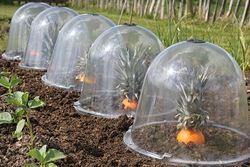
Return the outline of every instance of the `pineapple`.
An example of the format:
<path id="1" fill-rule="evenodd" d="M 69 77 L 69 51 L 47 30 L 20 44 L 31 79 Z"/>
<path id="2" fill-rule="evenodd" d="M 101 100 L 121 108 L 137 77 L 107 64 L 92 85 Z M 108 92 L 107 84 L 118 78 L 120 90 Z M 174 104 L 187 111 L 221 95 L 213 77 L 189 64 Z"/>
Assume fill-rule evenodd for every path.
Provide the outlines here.
<path id="1" fill-rule="evenodd" d="M 87 60 L 89 55 L 89 52 L 87 51 L 85 51 L 84 55 L 88 55 L 86 57 L 84 56 L 79 56 L 79 60 L 76 65 L 76 71 L 74 72 L 76 75 L 75 79 L 80 82 L 84 82 L 85 84 L 85 80 L 88 81 L 88 79 L 85 73 L 84 72 L 86 68 L 87 64 Z"/>
<path id="2" fill-rule="evenodd" d="M 115 70 L 117 75 L 117 82 L 116 80 L 117 85 L 116 88 L 120 90 L 125 98 L 122 103 L 124 105 L 124 109 L 136 109 L 137 105 L 137 102 L 139 98 L 141 89 L 143 82 L 145 74 L 149 65 L 149 57 L 147 53 L 145 48 L 141 45 L 133 50 L 127 49 L 129 48 L 121 49 L 121 53 Z"/>
<path id="3" fill-rule="evenodd" d="M 181 93 L 180 92 L 180 97 L 177 101 L 177 113 L 175 117 L 176 117 L 178 121 L 177 128 L 180 131 L 177 136 L 177 140 L 180 142 L 186 143 L 186 144 L 190 142 L 197 144 L 203 144 L 205 141 L 202 131 L 207 125 L 207 122 L 209 119 L 208 113 L 202 108 L 203 97 L 203 93 L 209 77 L 210 75 L 208 72 L 208 68 L 198 67 L 202 70 L 193 70 L 188 72 L 195 75 L 191 76 L 193 77 L 188 79 L 187 83 L 188 84 L 184 86 L 181 82 L 179 86 L 180 87 L 178 87 Z M 187 133 L 196 137 L 184 138 L 187 137 L 186 133 Z M 196 139 L 200 141 L 195 141 Z"/>

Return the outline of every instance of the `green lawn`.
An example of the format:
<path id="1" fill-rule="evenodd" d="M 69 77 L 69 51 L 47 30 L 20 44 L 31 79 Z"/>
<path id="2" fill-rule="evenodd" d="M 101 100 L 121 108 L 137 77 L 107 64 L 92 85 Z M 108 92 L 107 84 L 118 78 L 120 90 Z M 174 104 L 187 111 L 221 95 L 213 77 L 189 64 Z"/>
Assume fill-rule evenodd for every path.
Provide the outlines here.
<path id="1" fill-rule="evenodd" d="M 145 18 L 133 17 L 133 22 L 137 24 L 145 27 L 156 33 L 160 38 L 166 47 L 176 42 L 192 38 L 202 39 L 206 41 L 212 42 L 224 48 L 232 54 L 241 66 L 243 68 L 248 70 L 250 62 L 249 49 L 246 48 L 250 45 L 250 36 L 245 34 L 250 34 L 250 28 L 243 28 L 241 33 L 241 31 L 236 24 L 233 24 L 232 21 L 217 21 L 215 24 L 207 23 L 197 18 L 191 19 L 171 20 L 168 19 L 159 21 L 149 18 Z M 1 33 L 1 27 L 8 27 L 6 19 L 1 19 L 2 18 L 11 18 L 18 6 L 9 6 L 0 4 L 0 31 Z M 95 9 L 74 9 L 80 13 L 98 13 L 103 15 L 111 19 L 116 23 L 118 22 L 119 18 L 119 13 L 115 11 L 102 11 Z M 7 35 L 1 35 L 5 37 L 0 37 L 0 52 L 6 49 L 7 41 Z M 124 15 L 120 23 L 125 23 L 129 21 L 129 15 Z M 241 45 L 243 41 L 244 45 Z M 245 47 L 245 50 L 241 49 Z"/>

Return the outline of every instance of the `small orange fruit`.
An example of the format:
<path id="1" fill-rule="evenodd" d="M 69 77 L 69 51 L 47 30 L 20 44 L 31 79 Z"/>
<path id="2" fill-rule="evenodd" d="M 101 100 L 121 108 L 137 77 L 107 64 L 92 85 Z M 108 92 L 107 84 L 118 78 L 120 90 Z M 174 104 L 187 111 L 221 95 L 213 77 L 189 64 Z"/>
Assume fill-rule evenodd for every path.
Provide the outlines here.
<path id="1" fill-rule="evenodd" d="M 96 82 L 96 80 L 92 77 L 90 77 L 83 73 L 81 73 L 75 78 L 77 79 L 81 82 L 88 84 L 95 84 Z"/>
<path id="2" fill-rule="evenodd" d="M 126 110 L 135 110 L 137 108 L 137 104 L 138 104 L 136 100 L 130 100 L 126 98 L 122 101 L 123 108 Z"/>
<path id="3" fill-rule="evenodd" d="M 189 129 L 183 129 L 179 131 L 177 135 L 177 140 L 179 143 L 190 144 L 188 143 L 199 144 L 204 144 L 205 142 L 205 138 L 202 132 L 200 131 L 196 131 Z"/>
<path id="4" fill-rule="evenodd" d="M 30 55 L 33 56 L 39 56 L 39 52 L 37 51 L 33 51 L 35 50 L 31 51 L 30 50 Z"/>

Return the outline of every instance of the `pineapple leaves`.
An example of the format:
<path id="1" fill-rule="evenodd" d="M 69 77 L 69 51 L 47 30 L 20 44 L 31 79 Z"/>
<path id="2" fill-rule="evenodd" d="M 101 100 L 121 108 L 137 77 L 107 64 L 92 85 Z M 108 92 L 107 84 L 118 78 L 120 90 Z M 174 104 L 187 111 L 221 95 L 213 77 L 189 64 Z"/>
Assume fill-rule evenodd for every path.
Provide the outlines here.
<path id="1" fill-rule="evenodd" d="M 149 57 L 147 53 L 147 49 L 145 48 L 142 45 L 132 50 L 127 47 L 128 48 L 122 49 L 121 48 L 120 52 L 116 66 L 115 70 L 117 77 L 117 82 L 116 80 L 117 85 L 116 88 L 120 90 L 124 96 L 130 100 L 138 100 L 144 77 L 148 67 Z"/>
<path id="2" fill-rule="evenodd" d="M 179 83 L 177 87 L 180 93 L 180 97 L 177 101 L 177 114 L 175 115 L 175 119 L 176 117 L 178 122 L 177 127 L 177 129 L 186 128 L 194 129 L 195 130 L 199 130 L 203 129 L 207 124 L 208 119 L 209 121 L 209 117 L 207 111 L 203 110 L 202 105 L 202 103 L 204 99 L 203 95 L 206 88 L 206 85 L 208 80 L 212 73 L 208 71 L 210 69 L 207 67 L 205 68 L 201 66 L 194 68 L 189 71 L 187 71 L 187 74 L 190 75 L 186 81 L 184 85 L 184 83 Z"/>

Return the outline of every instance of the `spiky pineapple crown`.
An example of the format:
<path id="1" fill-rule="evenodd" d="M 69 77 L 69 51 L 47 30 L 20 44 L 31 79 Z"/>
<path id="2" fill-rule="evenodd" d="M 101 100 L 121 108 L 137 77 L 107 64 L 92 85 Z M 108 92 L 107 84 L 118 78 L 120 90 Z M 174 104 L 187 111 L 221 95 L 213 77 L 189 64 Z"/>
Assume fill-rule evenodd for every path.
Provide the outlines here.
<path id="1" fill-rule="evenodd" d="M 79 59 L 76 65 L 76 66 L 75 70 L 76 69 L 75 73 L 76 75 L 75 79 L 78 80 L 79 80 L 82 74 L 83 76 L 86 69 L 87 63 L 87 62 L 89 55 L 89 51 L 87 51 L 89 50 L 85 51 L 84 56 L 80 55 L 79 54 Z"/>
<path id="2" fill-rule="evenodd" d="M 147 49 L 140 45 L 141 46 L 137 47 L 133 50 L 131 50 L 127 47 L 123 49 L 121 49 L 121 53 L 117 63 L 116 66 L 117 81 L 116 82 L 118 85 L 117 84 L 116 88 L 121 89 L 120 90 L 124 96 L 130 100 L 138 100 L 140 95 L 141 88 L 143 83 L 144 77 L 150 62 L 149 57 L 146 51 Z"/>
<path id="3" fill-rule="evenodd" d="M 209 67 L 205 68 L 201 66 L 201 67 L 191 69 L 188 73 L 193 75 L 187 79 L 186 83 L 180 83 L 178 87 L 178 88 L 180 92 L 180 96 L 178 100 L 177 101 L 177 115 L 175 116 L 178 120 L 177 129 L 185 128 L 189 129 L 198 130 L 202 130 L 206 126 L 209 119 L 208 113 L 202 108 L 203 96 L 206 84 L 211 73 L 208 72 L 208 68 Z"/>

